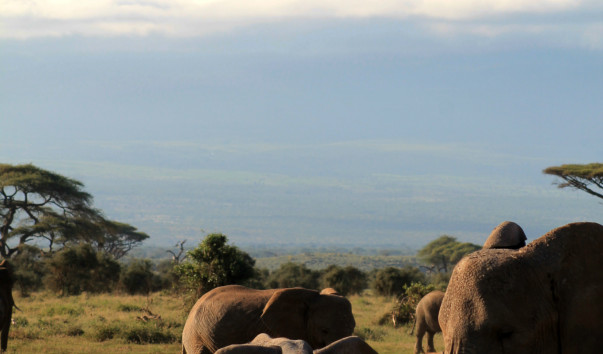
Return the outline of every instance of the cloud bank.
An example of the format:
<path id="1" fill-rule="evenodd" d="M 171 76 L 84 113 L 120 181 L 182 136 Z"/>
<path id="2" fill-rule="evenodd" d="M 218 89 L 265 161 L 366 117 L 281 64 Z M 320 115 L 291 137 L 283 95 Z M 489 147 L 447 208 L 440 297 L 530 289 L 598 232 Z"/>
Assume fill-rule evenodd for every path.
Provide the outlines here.
<path id="1" fill-rule="evenodd" d="M 294 20 L 389 19 L 404 21 L 411 20 L 436 35 L 473 34 L 483 36 L 496 36 L 507 33 L 526 32 L 544 32 L 551 33 L 571 31 L 577 35 L 570 40 L 584 41 L 584 45 L 596 48 L 603 47 L 603 19 L 595 14 L 603 14 L 603 6 L 595 1 L 565 0 L 394 0 L 233 0 L 87 0 L 0 0 L 0 37 L 22 39 L 41 37 L 82 36 L 100 36 L 104 37 L 157 35 L 179 37 L 196 37 L 237 30 L 251 25 L 269 23 L 281 23 Z"/>

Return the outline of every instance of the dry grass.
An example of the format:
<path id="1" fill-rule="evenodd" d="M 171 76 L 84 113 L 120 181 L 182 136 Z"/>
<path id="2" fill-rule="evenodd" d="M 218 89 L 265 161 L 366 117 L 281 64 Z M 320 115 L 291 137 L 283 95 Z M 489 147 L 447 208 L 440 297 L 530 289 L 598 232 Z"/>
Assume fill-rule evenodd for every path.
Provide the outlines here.
<path id="1" fill-rule="evenodd" d="M 50 293 L 37 293 L 25 298 L 19 297 L 15 292 L 15 301 L 22 311 L 17 311 L 12 315 L 16 323 L 11 328 L 8 353 L 179 353 L 181 333 L 187 314 L 183 308 L 183 300 L 176 295 L 157 293 L 148 296 L 131 296 L 107 294 L 60 297 Z M 368 291 L 361 296 L 354 296 L 350 298 L 357 324 L 356 334 L 364 337 L 371 346 L 381 354 L 395 353 L 400 354 L 413 353 L 414 337 L 409 336 L 410 326 L 395 328 L 390 324 L 382 325 L 378 324 L 380 318 L 389 312 L 393 303 L 391 299 L 374 296 Z M 161 319 L 144 322 L 136 318 L 149 314 L 145 309 L 161 316 Z M 435 341 L 436 349 L 443 349 L 441 335 L 437 335 Z"/>

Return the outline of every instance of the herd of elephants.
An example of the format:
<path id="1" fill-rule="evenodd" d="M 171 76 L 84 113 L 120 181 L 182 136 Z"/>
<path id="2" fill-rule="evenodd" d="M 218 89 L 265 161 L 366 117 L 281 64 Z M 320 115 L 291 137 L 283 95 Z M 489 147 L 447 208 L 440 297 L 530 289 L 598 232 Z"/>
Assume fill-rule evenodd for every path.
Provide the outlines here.
<path id="1" fill-rule="evenodd" d="M 481 249 L 466 256 L 455 266 L 446 292 L 430 292 L 416 305 L 416 338 L 415 353 L 423 352 L 422 339 L 427 332 L 427 350 L 434 353 L 433 334 L 442 331 L 445 353 L 490 353 L 539 354 L 598 353 L 603 351 L 603 226 L 596 223 L 583 222 L 564 225 L 549 232 L 526 245 L 526 236 L 520 226 L 512 222 L 504 222 L 494 229 Z M 190 311 L 182 333 L 182 353 L 194 354 L 277 353 L 355 353 L 362 354 L 377 353 L 365 342 L 353 334 L 355 323 L 350 302 L 333 289 L 318 291 L 299 288 L 256 290 L 236 285 L 230 285 L 217 288 L 203 295 Z M 9 264 L 4 260 L 0 265 L 0 317 L 2 329 L 1 350 L 6 350 L 13 305 Z"/>

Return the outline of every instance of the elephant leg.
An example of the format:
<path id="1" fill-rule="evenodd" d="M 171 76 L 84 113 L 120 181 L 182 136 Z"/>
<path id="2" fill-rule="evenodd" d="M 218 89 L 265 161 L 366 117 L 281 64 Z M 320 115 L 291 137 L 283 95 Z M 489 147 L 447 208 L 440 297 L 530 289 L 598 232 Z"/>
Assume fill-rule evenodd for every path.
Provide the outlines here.
<path id="1" fill-rule="evenodd" d="M 436 350 L 434 346 L 434 337 L 435 333 L 433 332 L 427 332 L 427 339 L 428 351 L 431 352 L 436 352 Z"/>
<path id="2" fill-rule="evenodd" d="M 424 353 L 423 347 L 422 346 L 422 342 L 425 331 L 418 330 L 416 336 L 416 342 L 414 352 L 414 354 L 417 354 Z"/>

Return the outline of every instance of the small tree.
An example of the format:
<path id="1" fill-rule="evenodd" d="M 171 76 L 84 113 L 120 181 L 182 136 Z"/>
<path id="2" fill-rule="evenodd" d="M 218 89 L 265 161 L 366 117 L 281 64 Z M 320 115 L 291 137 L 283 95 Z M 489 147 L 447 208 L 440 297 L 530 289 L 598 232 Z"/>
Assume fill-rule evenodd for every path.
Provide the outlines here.
<path id="1" fill-rule="evenodd" d="M 603 163 L 593 163 L 589 164 L 568 164 L 546 168 L 542 173 L 560 177 L 564 182 L 556 183 L 559 188 L 571 188 L 584 191 L 599 198 L 603 198 Z"/>
<path id="2" fill-rule="evenodd" d="M 314 271 L 308 268 L 304 265 L 291 262 L 288 262 L 283 264 L 269 275 L 267 283 L 268 288 L 283 288 L 300 287 L 317 290 L 319 287 L 319 282 L 320 272 Z"/>
<path id="3" fill-rule="evenodd" d="M 400 295 L 403 291 L 405 286 L 407 286 L 414 282 L 425 283 L 425 276 L 419 269 L 415 267 L 408 266 L 403 268 L 388 267 L 381 269 L 376 273 L 374 282 L 373 283 L 373 288 L 377 294 L 387 296 Z"/>
<path id="4" fill-rule="evenodd" d="M 324 288 L 331 287 L 335 289 L 344 296 L 361 293 L 367 286 L 367 278 L 366 274 L 357 268 L 352 266 L 342 267 L 333 265 L 326 268 L 321 278 L 321 287 Z"/>
<path id="5" fill-rule="evenodd" d="M 176 270 L 179 276 L 181 284 L 187 289 L 195 293 L 195 298 L 200 297 L 204 293 L 219 286 L 242 283 L 254 275 L 254 270 L 255 260 L 248 254 L 240 250 L 236 247 L 227 244 L 228 240 L 226 236 L 220 233 L 214 233 L 206 236 L 206 238 L 200 243 L 198 247 L 188 252 L 187 260 L 176 266 Z"/>
<path id="6" fill-rule="evenodd" d="M 443 272 L 447 272 L 465 255 L 480 249 L 482 248 L 476 244 L 458 242 L 455 237 L 444 235 L 429 243 L 417 253 L 417 256 L 426 262 L 432 265 L 431 271 L 432 270 Z"/>

